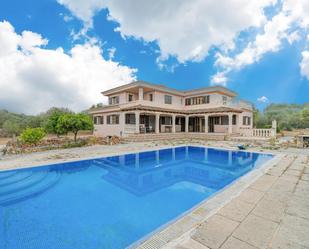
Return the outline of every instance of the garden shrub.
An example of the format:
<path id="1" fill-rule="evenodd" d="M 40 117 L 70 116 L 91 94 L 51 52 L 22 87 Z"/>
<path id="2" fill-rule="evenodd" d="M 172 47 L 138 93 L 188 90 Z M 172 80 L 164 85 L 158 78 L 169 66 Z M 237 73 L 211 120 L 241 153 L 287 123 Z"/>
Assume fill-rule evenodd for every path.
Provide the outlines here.
<path id="1" fill-rule="evenodd" d="M 35 145 L 36 144 L 42 140 L 45 136 L 46 134 L 43 128 L 26 128 L 22 133 L 20 137 L 21 141 L 25 144 Z"/>

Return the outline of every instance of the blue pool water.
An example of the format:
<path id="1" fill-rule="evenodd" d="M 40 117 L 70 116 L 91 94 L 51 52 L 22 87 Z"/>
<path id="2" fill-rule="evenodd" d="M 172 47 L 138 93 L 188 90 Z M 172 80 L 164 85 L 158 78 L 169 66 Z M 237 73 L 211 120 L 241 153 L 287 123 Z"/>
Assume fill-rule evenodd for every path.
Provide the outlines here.
<path id="1" fill-rule="evenodd" d="M 234 151 L 219 150 L 208 148 L 188 146 L 140 153 L 67 163 L 10 171 L 0 171 L 0 249 L 117 249 L 124 248 L 140 239 L 159 227 L 179 216 L 241 176 L 270 159 L 271 155 Z"/>

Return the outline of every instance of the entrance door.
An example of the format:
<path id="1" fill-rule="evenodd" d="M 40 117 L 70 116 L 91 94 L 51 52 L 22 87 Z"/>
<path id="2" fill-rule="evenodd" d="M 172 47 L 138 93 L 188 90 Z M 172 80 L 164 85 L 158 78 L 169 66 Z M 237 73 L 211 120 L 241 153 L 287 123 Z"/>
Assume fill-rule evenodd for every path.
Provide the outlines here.
<path id="1" fill-rule="evenodd" d="M 205 122 L 204 118 L 198 117 L 190 117 L 189 120 L 189 132 L 202 132 L 203 130 L 204 125 L 205 127 Z"/>

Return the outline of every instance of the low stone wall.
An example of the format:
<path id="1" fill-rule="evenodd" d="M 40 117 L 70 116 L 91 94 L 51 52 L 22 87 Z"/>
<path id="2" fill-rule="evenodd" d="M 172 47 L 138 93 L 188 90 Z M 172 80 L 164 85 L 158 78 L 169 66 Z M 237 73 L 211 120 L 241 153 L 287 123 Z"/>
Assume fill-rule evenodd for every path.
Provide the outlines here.
<path id="1" fill-rule="evenodd" d="M 5 155 L 17 154 L 43 151 L 57 149 L 62 149 L 78 147 L 89 146 L 97 144 L 102 145 L 112 145 L 122 143 L 123 141 L 121 138 L 116 136 L 102 137 L 89 136 L 89 137 L 78 138 L 76 142 L 72 139 L 68 137 L 61 138 L 45 139 L 35 145 L 25 144 L 22 143 L 18 140 L 15 141 L 11 140 L 6 144 L 2 150 L 2 154 Z"/>

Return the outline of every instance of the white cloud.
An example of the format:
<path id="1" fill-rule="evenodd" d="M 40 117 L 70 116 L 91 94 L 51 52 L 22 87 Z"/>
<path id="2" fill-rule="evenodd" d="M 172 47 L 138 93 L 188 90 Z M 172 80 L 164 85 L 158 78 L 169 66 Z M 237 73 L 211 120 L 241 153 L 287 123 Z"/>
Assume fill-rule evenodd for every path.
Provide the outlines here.
<path id="1" fill-rule="evenodd" d="M 113 47 L 109 49 L 108 50 L 109 59 L 113 59 L 116 52 L 116 48 Z"/>
<path id="2" fill-rule="evenodd" d="M 262 96 L 256 100 L 259 102 L 264 103 L 265 103 L 269 102 L 268 98 L 266 96 Z"/>
<path id="3" fill-rule="evenodd" d="M 270 20 L 264 25 L 262 33 L 257 35 L 252 42 L 251 40 L 242 51 L 233 56 L 229 56 L 228 53 L 217 53 L 215 65 L 224 72 L 225 75 L 234 70 L 239 70 L 248 65 L 258 62 L 266 53 L 275 52 L 281 49 L 283 40 L 286 39 L 291 44 L 300 39 L 300 33 L 299 29 L 305 29 L 309 27 L 309 1 L 305 0 L 285 0 L 283 2 L 282 9 Z M 292 29 L 299 28 L 296 30 Z"/>
<path id="4" fill-rule="evenodd" d="M 63 5 L 69 9 L 72 13 L 75 16 L 84 22 L 87 27 L 92 27 L 93 20 L 92 19 L 96 12 L 100 10 L 104 7 L 104 0 L 57 0 L 58 3 Z"/>
<path id="5" fill-rule="evenodd" d="M 73 17 L 71 15 L 67 15 L 63 13 L 59 13 L 59 16 L 62 17 L 65 22 L 69 22 L 73 20 Z"/>
<path id="6" fill-rule="evenodd" d="M 92 21 L 95 14 L 104 8 L 108 9 L 109 15 L 108 19 L 117 22 L 119 26 L 115 30 L 119 32 L 124 39 L 130 37 L 148 42 L 156 41 L 160 49 L 156 62 L 160 69 L 168 70 L 168 63 L 170 56 L 174 56 L 178 62 L 183 63 L 190 61 L 198 62 L 204 60 L 211 48 L 216 46 L 221 51 L 216 54 L 217 59 L 215 64 L 218 68 L 218 73 L 211 77 L 212 84 L 226 84 L 228 75 L 233 70 L 239 70 L 246 66 L 260 61 L 266 53 L 279 51 L 282 47 L 282 41 L 287 40 L 291 45 L 302 37 L 302 31 L 307 32 L 309 27 L 309 0 L 239 0 L 235 1 L 227 0 L 218 1 L 210 0 L 184 0 L 174 1 L 158 0 L 151 3 L 143 0 L 91 0 L 87 1 L 81 0 L 56 0 L 65 6 L 78 18 L 84 22 L 85 26 L 75 37 L 79 37 L 87 34 L 88 28 L 92 26 Z M 246 44 L 241 51 L 236 41 L 241 31 L 245 31 L 254 27 L 256 31 L 261 30 L 258 34 Z M 265 7 L 276 5 L 281 7 L 269 21 L 266 17 L 264 11 Z"/>
<path id="7" fill-rule="evenodd" d="M 58 2 L 66 6 L 77 17 L 87 23 L 92 23 L 92 18 L 96 12 L 103 8 L 108 8 L 109 12 L 109 19 L 117 22 L 119 26 L 116 30 L 120 32 L 123 37 L 133 37 L 137 39 L 141 39 L 147 42 L 157 41 L 160 48 L 160 60 L 165 61 L 171 56 L 175 56 L 179 62 L 192 61 L 201 61 L 207 56 L 209 49 L 213 46 L 223 47 L 221 49 L 233 48 L 234 44 L 233 40 L 241 31 L 250 27 L 260 27 L 266 20 L 263 8 L 275 3 L 277 0 L 239 0 L 235 1 L 225 0 L 220 1 L 219 5 L 217 1 L 209 0 L 188 0 L 172 1 L 160 0 L 151 2 L 142 0 L 129 0 L 125 1 L 119 0 L 93 0 L 89 1 L 75 0 L 58 0 Z"/>
<path id="8" fill-rule="evenodd" d="M 300 34 L 298 30 L 295 31 L 291 33 L 287 36 L 287 41 L 288 39 L 289 44 L 293 44 L 295 42 L 300 40 L 301 38 Z"/>
<path id="9" fill-rule="evenodd" d="M 43 111 L 52 106 L 63 106 L 78 111 L 88 107 L 93 103 L 102 102 L 102 96 L 100 92 L 115 86 L 130 82 L 135 79 L 136 70 L 120 64 L 111 60 L 105 60 L 102 56 L 102 50 L 96 43 L 90 42 L 84 44 L 76 45 L 66 54 L 61 47 L 55 50 L 43 48 L 48 42 L 38 34 L 29 31 L 25 31 L 18 35 L 14 30 L 13 26 L 8 22 L 0 22 L 0 90 L 0 104 L 1 108 L 5 108 L 15 111 L 27 113 L 37 113 Z"/>
<path id="10" fill-rule="evenodd" d="M 300 63 L 300 69 L 301 75 L 309 80 L 309 51 L 303 51 L 302 54 L 302 59 Z"/>
<path id="11" fill-rule="evenodd" d="M 218 72 L 218 73 L 213 76 L 212 75 L 211 82 L 212 84 L 216 85 L 220 85 L 225 86 L 227 82 L 228 78 L 227 80 L 227 77 L 226 77 L 224 72 Z"/>

